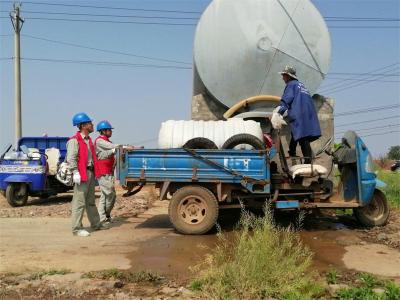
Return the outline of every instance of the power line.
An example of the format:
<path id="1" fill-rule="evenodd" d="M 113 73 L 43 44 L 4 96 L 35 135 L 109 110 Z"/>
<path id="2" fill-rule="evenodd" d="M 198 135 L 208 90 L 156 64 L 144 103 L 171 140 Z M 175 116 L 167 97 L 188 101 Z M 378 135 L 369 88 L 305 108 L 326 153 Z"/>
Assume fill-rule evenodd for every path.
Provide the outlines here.
<path id="1" fill-rule="evenodd" d="M 100 23 L 123 24 L 127 24 L 148 25 L 152 25 L 175 26 L 195 26 L 198 24 L 192 23 L 178 23 L 156 22 L 151 22 L 129 21 L 108 20 L 88 19 L 81 19 L 59 18 L 37 17 L 26 17 L 23 19 L 28 20 L 51 21 L 79 22 L 96 23 Z M 329 26 L 329 28 L 336 29 L 348 29 L 352 28 L 357 29 L 400 29 L 400 26 Z M 0 17 L 1 18 L 9 18 L 7 17 Z"/>
<path id="2" fill-rule="evenodd" d="M 391 130 L 393 131 L 388 131 L 375 133 L 359 135 L 357 136 L 362 137 L 379 136 L 393 133 L 400 133 L 400 130 Z M 335 136 L 336 139 L 340 139 L 342 137 Z"/>
<path id="3" fill-rule="evenodd" d="M 104 17 L 125 18 L 131 18 L 152 19 L 157 19 L 178 20 L 199 20 L 199 18 L 189 17 L 182 17 L 160 16 L 148 16 L 130 15 L 126 15 L 106 14 L 102 14 L 84 13 L 80 13 L 58 12 L 51 12 L 37 11 L 23 10 L 24 14 L 28 13 L 29 14 L 37 14 L 58 15 L 79 16 L 100 17 Z M 0 11 L 1 12 L 5 12 L 7 13 L 9 11 Z"/>
<path id="4" fill-rule="evenodd" d="M 103 61 L 87 60 L 80 60 L 60 59 L 38 58 L 29 58 L 25 57 L 20 60 L 29 61 L 50 62 L 55 63 L 59 63 L 82 64 L 94 65 L 109 66 L 115 66 L 128 67 L 149 68 L 172 69 L 190 70 L 191 68 L 190 67 L 178 66 L 161 65 L 143 64 L 137 64 L 122 62 Z"/>
<path id="5" fill-rule="evenodd" d="M 391 119 L 399 119 L 399 115 L 394 115 L 396 116 L 391 116 L 377 119 L 373 119 L 367 120 L 356 122 L 347 123 L 345 124 L 335 125 L 335 127 L 342 127 L 352 125 L 354 125 L 368 123 L 379 121 L 385 121 Z"/>
<path id="6" fill-rule="evenodd" d="M 383 76 L 387 77 L 400 76 L 400 73 L 387 74 L 385 73 L 358 73 L 340 72 L 332 72 L 328 74 L 337 75 L 341 75 L 358 76 Z M 397 65 L 399 63 L 397 63 L 393 65 Z M 393 72 L 393 70 L 390 71 Z"/>
<path id="7" fill-rule="evenodd" d="M 341 85 L 341 84 L 334 86 L 328 87 L 328 88 L 323 90 L 322 92 L 325 93 L 333 93 L 338 92 L 351 88 L 358 87 L 358 86 L 367 84 L 370 82 L 361 82 L 357 83 L 351 82 L 353 83 L 346 83 Z M 395 70 L 391 69 L 395 66 L 392 66 L 390 70 L 388 70 L 384 71 L 382 75 L 370 75 L 366 78 L 369 79 L 378 79 L 383 78 L 384 75 L 390 72 L 392 72 Z"/>
<path id="8" fill-rule="evenodd" d="M 371 136 L 384 135 L 392 133 L 400 133 L 400 131 L 399 130 L 395 130 L 393 131 L 383 132 L 370 134 L 366 135 L 361 135 L 361 137 L 367 137 Z"/>
<path id="9" fill-rule="evenodd" d="M 399 65 L 399 62 L 397 62 L 383 67 L 382 67 L 366 72 L 358 74 L 357 75 L 357 76 L 353 76 L 348 79 L 344 79 L 341 81 L 335 83 L 329 84 L 326 86 L 325 87 L 325 91 L 323 88 L 323 92 L 329 90 L 333 88 L 337 88 L 340 86 L 345 86 L 341 84 L 341 82 L 345 82 L 352 78 L 357 79 L 359 78 L 359 76 L 363 76 L 372 77 L 369 79 L 372 79 L 373 73 L 376 72 L 382 71 L 389 68 Z M 336 74 L 334 73 L 330 73 L 329 75 Z M 347 84 L 349 83 L 345 83 L 345 85 Z M 335 86 L 337 87 L 332 87 Z"/>
<path id="10" fill-rule="evenodd" d="M 329 77 L 326 79 L 331 80 L 341 80 L 345 79 L 349 81 L 360 82 L 378 82 L 395 83 L 400 83 L 400 80 L 387 80 L 371 79 L 372 80 L 364 79 L 348 79 L 341 77 Z"/>
<path id="11" fill-rule="evenodd" d="M 134 57 L 147 59 L 150 60 L 166 62 L 172 63 L 176 63 L 188 65 L 191 65 L 191 63 L 182 61 L 166 59 L 157 57 L 145 56 L 132 53 L 117 51 L 87 46 L 82 45 L 68 42 L 64 42 L 59 40 L 55 40 L 41 37 L 23 34 L 22 36 L 38 40 L 59 44 L 80 48 L 92 50 L 106 53 L 117 54 L 121 55 Z"/>
<path id="12" fill-rule="evenodd" d="M 59 12 L 40 11 L 24 10 L 24 13 L 39 14 L 59 15 L 80 16 L 108 17 L 129 18 L 148 18 L 152 19 L 156 18 L 161 19 L 177 19 L 198 20 L 200 17 L 187 17 L 153 16 L 149 16 L 127 15 L 105 14 L 81 13 Z M 331 22 L 399 22 L 400 19 L 396 18 L 363 18 L 341 17 L 325 17 L 325 20 Z M 1 12 L 9 12 L 7 11 L 0 11 Z M 164 12 L 166 11 L 161 11 Z"/>
<path id="13" fill-rule="evenodd" d="M 381 126 L 372 127 L 368 128 L 355 129 L 351 129 L 357 132 L 362 131 L 366 131 L 379 129 L 395 127 L 399 127 L 400 125 L 399 123 L 395 124 L 392 124 Z M 342 131 L 338 131 L 337 134 L 341 134 L 346 132 L 349 130 L 344 130 Z"/>
<path id="14" fill-rule="evenodd" d="M 400 29 L 400 26 L 328 26 L 329 28 L 338 29 L 348 29 L 352 28 L 353 29 Z"/>
<path id="15" fill-rule="evenodd" d="M 386 18 L 366 17 L 333 17 L 327 16 L 326 15 L 325 20 L 333 22 L 379 22 L 399 22 L 400 20 L 399 18 Z"/>
<path id="16" fill-rule="evenodd" d="M 100 23 L 125 24 L 129 24 L 148 25 L 153 25 L 174 26 L 196 26 L 196 24 L 186 23 L 178 23 L 156 22 L 151 22 L 129 21 L 125 21 L 105 20 L 83 19 L 79 19 L 59 18 L 55 18 L 35 17 L 26 17 L 23 19 L 28 20 L 37 20 L 54 21 L 58 21 L 79 22 Z"/>
<path id="17" fill-rule="evenodd" d="M 22 3 L 26 4 L 39 5 L 50 6 L 69 7 L 90 8 L 100 9 L 121 10 L 135 11 L 154 12 L 171 13 L 192 14 L 199 14 L 202 12 L 198 11 L 192 11 L 172 10 L 150 9 L 137 8 L 123 7 L 101 6 L 87 5 L 71 4 L 59 3 L 39 2 L 25 1 Z M 1 2 L 13 3 L 15 1 L 0 1 Z"/>
<path id="18" fill-rule="evenodd" d="M 371 108 L 361 109 L 345 112 L 337 114 L 335 114 L 335 117 L 339 117 L 349 115 L 365 113 L 371 112 L 388 109 L 392 109 L 400 107 L 400 104 L 396 103 L 398 104 L 393 104 L 384 106 L 374 107 Z"/>

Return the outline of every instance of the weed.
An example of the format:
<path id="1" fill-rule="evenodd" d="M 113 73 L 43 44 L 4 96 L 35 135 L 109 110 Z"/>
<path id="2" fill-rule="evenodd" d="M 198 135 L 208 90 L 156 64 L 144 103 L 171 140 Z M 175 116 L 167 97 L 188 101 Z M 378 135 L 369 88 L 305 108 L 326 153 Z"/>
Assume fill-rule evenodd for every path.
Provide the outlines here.
<path id="1" fill-rule="evenodd" d="M 384 170 L 380 170 L 378 173 L 378 178 L 385 182 L 387 184 L 386 188 L 383 189 L 386 196 L 392 207 L 399 209 L 400 209 L 400 173 L 398 172 L 393 172 Z"/>
<path id="2" fill-rule="evenodd" d="M 196 291 L 201 291 L 203 286 L 203 282 L 200 280 L 195 280 L 193 281 L 192 281 L 189 287 L 191 290 Z"/>
<path id="3" fill-rule="evenodd" d="M 336 284 L 338 281 L 338 273 L 336 269 L 331 269 L 326 275 L 327 282 L 330 284 Z"/>
<path id="4" fill-rule="evenodd" d="M 338 291 L 336 295 L 340 300 L 396 300 L 400 299 L 400 286 L 393 282 L 394 281 L 380 279 L 370 274 L 366 273 L 361 273 L 357 275 L 358 281 L 358 286 L 345 289 Z M 379 295 L 373 289 L 377 287 L 384 288 L 384 293 Z"/>
<path id="5" fill-rule="evenodd" d="M 388 282 L 385 287 L 385 294 L 384 294 L 387 300 L 396 300 L 400 299 L 400 286 L 396 284 L 393 282 Z"/>
<path id="6" fill-rule="evenodd" d="M 342 289 L 344 290 L 339 290 L 336 295 L 340 300 L 380 300 L 380 296 L 374 293 L 372 289 L 365 287 L 352 287 L 354 288 Z"/>
<path id="7" fill-rule="evenodd" d="M 276 226 L 273 222 L 271 212 L 266 208 L 264 217 L 257 217 L 246 212 L 242 212 L 240 223 L 241 228 L 233 233 L 233 240 L 227 239 L 225 235 L 221 232 L 217 245 L 201 264 L 192 269 L 198 272 L 197 277 L 191 284 L 192 289 L 201 291 L 205 298 L 214 299 L 259 299 L 271 297 L 281 299 L 310 299 L 322 293 L 323 289 L 309 270 L 312 258 L 312 254 L 309 249 L 303 246 L 297 234 L 290 228 L 283 229 Z"/>
<path id="8" fill-rule="evenodd" d="M 359 281 L 360 279 L 361 284 L 363 287 L 372 288 L 379 284 L 380 282 L 374 275 L 367 273 L 360 273 L 358 276 Z"/>
<path id="9" fill-rule="evenodd" d="M 156 273 L 149 271 L 132 272 L 122 271 L 114 268 L 106 270 L 100 271 L 94 271 L 86 273 L 82 276 L 85 278 L 91 278 L 91 279 L 95 278 L 105 280 L 113 279 L 123 281 L 121 282 L 129 283 L 150 282 L 154 283 L 162 281 L 164 277 L 162 277 Z"/>
<path id="10" fill-rule="evenodd" d="M 44 276 L 59 275 L 64 275 L 72 272 L 68 269 L 48 269 L 50 270 L 45 270 L 41 271 L 31 274 L 28 278 L 28 280 L 41 280 Z"/>

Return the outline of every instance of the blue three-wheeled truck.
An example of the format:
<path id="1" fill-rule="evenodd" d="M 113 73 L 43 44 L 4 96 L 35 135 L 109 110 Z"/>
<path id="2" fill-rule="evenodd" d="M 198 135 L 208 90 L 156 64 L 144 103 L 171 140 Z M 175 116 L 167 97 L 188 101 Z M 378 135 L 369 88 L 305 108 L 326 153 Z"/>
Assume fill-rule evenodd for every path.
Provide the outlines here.
<path id="1" fill-rule="evenodd" d="M 29 196 L 44 198 L 61 193 L 66 192 L 72 188 L 59 182 L 55 177 L 60 162 L 64 161 L 66 153 L 66 149 L 67 137 L 22 137 L 19 141 L 15 151 L 11 151 L 12 146 L 8 145 L 4 151 L 0 155 L 0 190 L 11 206 L 22 206 L 26 204 Z"/>
<path id="2" fill-rule="evenodd" d="M 168 199 L 170 194 L 169 216 L 172 223 L 179 232 L 186 234 L 204 234 L 216 224 L 220 208 L 249 207 L 263 207 L 267 202 L 276 210 L 304 210 L 345 208 L 343 209 L 353 209 L 356 217 L 364 226 L 380 226 L 387 222 L 389 214 L 388 203 L 381 189 L 385 184 L 376 178 L 371 156 L 365 144 L 355 132 L 348 131 L 343 138 L 341 146 L 334 152 L 327 151 L 332 157 L 332 171 L 315 164 L 288 166 L 280 142 L 264 150 L 243 150 L 227 149 L 223 150 L 195 149 L 168 149 L 136 150 L 126 153 L 120 152 L 117 161 L 117 176 L 122 186 L 132 193 L 147 183 L 155 183 L 160 192 L 160 200 Z M 335 184 L 330 178 L 331 172 L 340 173 L 339 182 Z M 271 160 L 278 154 L 281 167 Z"/>

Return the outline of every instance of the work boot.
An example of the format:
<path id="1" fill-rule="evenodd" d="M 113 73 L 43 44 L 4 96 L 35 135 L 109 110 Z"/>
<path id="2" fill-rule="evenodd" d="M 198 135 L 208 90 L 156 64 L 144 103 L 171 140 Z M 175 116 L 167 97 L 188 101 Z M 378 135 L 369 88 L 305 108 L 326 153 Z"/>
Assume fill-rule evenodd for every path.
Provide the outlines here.
<path id="1" fill-rule="evenodd" d="M 112 218 L 111 217 L 107 217 L 103 222 L 103 224 L 109 224 L 114 222 Z"/>
<path id="2" fill-rule="evenodd" d="M 73 234 L 75 236 L 86 237 L 90 236 L 90 233 L 84 229 L 80 229 L 82 230 L 74 231 Z"/>
<path id="3" fill-rule="evenodd" d="M 107 224 L 101 223 L 96 227 L 93 227 L 94 232 L 95 231 L 102 230 L 106 230 L 110 228 Z"/>

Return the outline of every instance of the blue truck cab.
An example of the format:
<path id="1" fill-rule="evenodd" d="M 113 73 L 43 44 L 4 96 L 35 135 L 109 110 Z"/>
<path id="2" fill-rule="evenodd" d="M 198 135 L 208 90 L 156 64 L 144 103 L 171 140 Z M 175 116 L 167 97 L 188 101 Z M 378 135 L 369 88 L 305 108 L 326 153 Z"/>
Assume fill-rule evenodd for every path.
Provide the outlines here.
<path id="1" fill-rule="evenodd" d="M 360 137 L 354 132 L 350 131 L 343 138 L 341 147 L 331 154 L 332 158 L 332 167 L 336 167 L 340 173 L 340 183 L 335 187 L 329 176 L 333 170 L 318 171 L 317 165 L 297 165 L 293 168 L 304 167 L 307 173 L 295 173 L 292 168 L 278 167 L 272 159 L 278 154 L 282 167 L 286 160 L 281 147 L 275 146 L 261 150 L 209 149 L 142 149 L 117 153 L 117 176 L 121 185 L 129 191 L 140 190 L 140 187 L 148 183 L 153 184 L 160 190 L 160 200 L 169 200 L 169 215 L 171 222 L 178 231 L 185 234 L 203 234 L 210 230 L 217 221 L 219 209 L 246 207 L 261 208 L 267 203 L 276 210 L 353 209 L 356 217 L 365 226 L 385 225 L 389 215 L 389 207 L 385 196 L 381 189 L 385 184 L 377 179 L 369 151 Z"/>
<path id="2" fill-rule="evenodd" d="M 26 204 L 29 195 L 44 198 L 67 191 L 71 188 L 60 183 L 55 177 L 58 165 L 61 161 L 65 160 L 67 137 L 23 137 L 18 142 L 16 149 L 11 151 L 11 145 L 7 146 L 5 150 L 0 157 L 0 189 L 3 194 L 11 206 L 21 206 Z"/>

